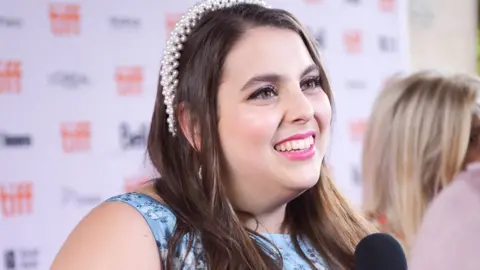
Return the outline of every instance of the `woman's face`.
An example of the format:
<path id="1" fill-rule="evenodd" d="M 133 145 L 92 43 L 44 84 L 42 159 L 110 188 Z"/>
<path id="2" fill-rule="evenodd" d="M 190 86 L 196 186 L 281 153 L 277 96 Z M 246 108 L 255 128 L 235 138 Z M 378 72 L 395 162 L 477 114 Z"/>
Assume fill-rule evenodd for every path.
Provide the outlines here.
<path id="1" fill-rule="evenodd" d="M 232 49 L 226 59 L 218 95 L 219 109 L 219 131 L 222 149 L 224 153 L 229 174 L 228 181 L 229 191 L 243 201 L 272 200 L 272 199 L 289 200 L 316 184 L 319 179 L 322 161 L 324 157 L 330 127 L 331 111 L 329 99 L 321 87 L 320 71 L 312 59 L 300 36 L 293 31 L 268 27 L 258 27 L 248 31 Z"/>
<path id="2" fill-rule="evenodd" d="M 473 116 L 472 121 L 472 125 L 467 152 L 465 159 L 465 165 L 467 165 L 474 162 L 480 162 L 480 115 L 477 114 Z"/>

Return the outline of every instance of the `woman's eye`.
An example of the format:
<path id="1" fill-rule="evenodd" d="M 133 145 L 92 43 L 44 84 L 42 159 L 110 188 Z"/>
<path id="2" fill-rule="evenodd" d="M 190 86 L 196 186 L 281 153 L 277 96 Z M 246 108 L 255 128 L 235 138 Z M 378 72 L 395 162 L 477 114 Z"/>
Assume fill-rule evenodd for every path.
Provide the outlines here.
<path id="1" fill-rule="evenodd" d="M 276 91 L 273 87 L 269 86 L 270 87 L 265 87 L 260 89 L 256 91 L 248 98 L 249 100 L 256 99 L 268 99 L 277 96 L 277 92 Z"/>
<path id="2" fill-rule="evenodd" d="M 303 91 L 311 89 L 321 88 L 322 84 L 322 80 L 321 80 L 320 76 L 315 76 L 317 77 L 312 77 L 304 80 L 301 84 L 301 87 Z"/>

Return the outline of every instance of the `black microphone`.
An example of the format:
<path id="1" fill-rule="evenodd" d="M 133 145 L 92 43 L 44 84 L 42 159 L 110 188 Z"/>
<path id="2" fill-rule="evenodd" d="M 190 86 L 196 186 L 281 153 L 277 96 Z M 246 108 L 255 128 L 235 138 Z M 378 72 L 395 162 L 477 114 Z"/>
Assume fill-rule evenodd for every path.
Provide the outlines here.
<path id="1" fill-rule="evenodd" d="M 403 249 L 397 240 L 395 240 L 391 235 L 380 233 L 376 233 L 367 236 L 360 241 L 357 246 L 354 255 L 354 262 L 357 270 L 407 270 L 407 261 Z"/>

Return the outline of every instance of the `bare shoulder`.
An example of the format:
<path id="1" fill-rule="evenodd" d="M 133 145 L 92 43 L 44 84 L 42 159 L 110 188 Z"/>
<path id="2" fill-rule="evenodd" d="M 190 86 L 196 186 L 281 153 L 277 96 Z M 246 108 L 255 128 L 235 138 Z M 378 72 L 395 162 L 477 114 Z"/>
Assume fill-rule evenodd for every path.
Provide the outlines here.
<path id="1" fill-rule="evenodd" d="M 67 270 L 86 269 L 95 270 L 99 269 L 106 270 L 111 269 L 120 270 L 124 269 L 155 270 L 161 269 L 160 259 L 157 246 L 153 235 L 148 225 L 142 216 L 132 207 L 126 204 L 119 202 L 105 202 L 90 212 L 77 226 L 69 236 L 57 255 L 51 268 L 53 270 Z"/>

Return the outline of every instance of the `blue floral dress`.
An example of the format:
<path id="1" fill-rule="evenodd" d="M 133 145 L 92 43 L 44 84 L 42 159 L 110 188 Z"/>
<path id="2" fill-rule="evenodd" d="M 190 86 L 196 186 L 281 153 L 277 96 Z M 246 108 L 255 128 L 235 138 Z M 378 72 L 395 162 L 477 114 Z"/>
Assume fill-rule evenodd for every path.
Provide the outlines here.
<path id="1" fill-rule="evenodd" d="M 173 212 L 165 205 L 144 194 L 132 192 L 120 195 L 111 198 L 106 201 L 117 201 L 126 203 L 135 208 L 144 218 L 150 227 L 158 246 L 163 267 L 165 266 L 167 255 L 167 243 L 173 232 L 176 222 L 176 218 Z M 264 236 L 271 241 L 282 254 L 284 269 L 289 270 L 293 270 L 310 269 L 309 265 L 298 255 L 291 240 L 289 235 L 281 234 L 265 234 Z M 187 253 L 188 238 L 183 238 L 174 260 L 176 265 L 175 269 L 180 269 L 183 261 L 183 270 L 198 269 L 208 269 L 204 259 L 201 242 L 198 238 L 193 241 L 193 248 Z M 314 264 L 317 269 L 322 270 L 327 269 L 325 262 L 319 254 L 307 242 L 300 242 L 301 247 L 305 253 Z"/>

